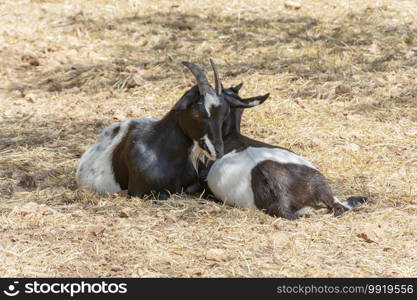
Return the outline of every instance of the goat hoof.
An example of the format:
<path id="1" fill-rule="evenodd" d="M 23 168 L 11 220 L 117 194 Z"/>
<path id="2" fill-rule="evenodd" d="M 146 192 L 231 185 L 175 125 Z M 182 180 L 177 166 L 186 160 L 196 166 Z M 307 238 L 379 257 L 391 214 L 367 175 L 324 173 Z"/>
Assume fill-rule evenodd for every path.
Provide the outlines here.
<path id="1" fill-rule="evenodd" d="M 354 207 L 360 204 L 362 204 L 368 201 L 367 197 L 357 196 L 359 197 L 350 197 L 346 200 L 348 204 L 352 207 Z"/>

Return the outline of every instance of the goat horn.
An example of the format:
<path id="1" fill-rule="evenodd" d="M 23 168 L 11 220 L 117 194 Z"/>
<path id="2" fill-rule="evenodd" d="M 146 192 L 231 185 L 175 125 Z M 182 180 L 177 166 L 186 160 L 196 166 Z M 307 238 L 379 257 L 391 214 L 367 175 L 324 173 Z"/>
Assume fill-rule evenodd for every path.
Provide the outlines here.
<path id="1" fill-rule="evenodd" d="M 215 89 L 218 96 L 220 96 L 221 93 L 223 88 L 219 76 L 217 69 L 217 67 L 213 59 L 210 58 L 210 63 L 214 73 L 215 83 Z"/>
<path id="2" fill-rule="evenodd" d="M 208 93 L 212 90 L 212 88 L 209 83 L 207 78 L 203 71 L 196 65 L 192 63 L 188 62 L 182 62 L 182 64 L 186 66 L 192 72 L 195 77 L 196 78 L 200 94 L 204 95 Z"/>

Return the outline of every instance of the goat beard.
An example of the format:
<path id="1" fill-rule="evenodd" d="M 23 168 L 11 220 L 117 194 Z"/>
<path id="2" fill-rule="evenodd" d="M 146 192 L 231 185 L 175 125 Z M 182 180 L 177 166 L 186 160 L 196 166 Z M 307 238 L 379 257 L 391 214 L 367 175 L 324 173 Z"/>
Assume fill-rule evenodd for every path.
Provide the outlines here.
<path id="1" fill-rule="evenodd" d="M 192 150 L 191 156 L 191 160 L 194 167 L 198 174 L 198 162 L 200 161 L 206 166 L 208 165 L 209 161 L 214 161 L 215 159 L 206 151 L 199 146 L 198 143 L 195 142 L 194 146 Z M 207 161 L 206 159 L 207 157 Z"/>

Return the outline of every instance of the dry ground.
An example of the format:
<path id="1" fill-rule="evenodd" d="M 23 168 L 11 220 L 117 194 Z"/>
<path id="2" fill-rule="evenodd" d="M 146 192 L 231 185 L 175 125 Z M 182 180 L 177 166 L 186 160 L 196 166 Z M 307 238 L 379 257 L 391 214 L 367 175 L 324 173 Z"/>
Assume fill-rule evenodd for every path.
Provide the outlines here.
<path id="1" fill-rule="evenodd" d="M 0 7 L 0 276 L 173 276 L 177 277 L 222 276 L 417 276 L 417 5 L 416 1 L 373 0 L 303 1 L 300 10 L 285 9 L 282 1 L 124 1 L 96 0 L 2 1 Z M 249 136 L 292 149 L 317 165 L 329 179 L 337 196 L 366 195 L 371 201 L 356 211 L 335 218 L 323 211 L 296 221 L 272 218 L 261 212 L 239 210 L 198 199 L 176 196 L 162 205 L 153 205 L 141 199 L 128 200 L 121 196 L 103 197 L 75 187 L 74 169 L 81 154 L 95 139 L 104 126 L 129 117 L 161 117 L 193 82 L 191 74 L 178 63 L 183 60 L 194 61 L 208 69 L 208 57 L 215 57 L 226 85 L 244 82 L 244 96 L 269 92 L 273 95 L 265 104 L 245 113 L 243 131 Z"/>

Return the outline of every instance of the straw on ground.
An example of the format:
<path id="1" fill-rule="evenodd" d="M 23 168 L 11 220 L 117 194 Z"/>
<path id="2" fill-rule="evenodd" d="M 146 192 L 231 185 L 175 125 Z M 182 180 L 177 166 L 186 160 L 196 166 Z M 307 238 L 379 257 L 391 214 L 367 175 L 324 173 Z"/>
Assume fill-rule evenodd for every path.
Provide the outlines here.
<path id="1" fill-rule="evenodd" d="M 300 10 L 286 8 L 283 1 L 121 1 L 101 0 L 93 1 L 27 1 L 0 1 L 0 199 L 0 276 L 376 276 L 417 276 L 417 103 L 417 29 L 415 1 L 302 1 Z M 122 195 L 103 197 L 75 186 L 74 169 L 80 156 L 106 125 L 128 118 L 161 117 L 193 82 L 192 77 L 179 63 L 184 60 L 197 62 L 208 70 L 209 56 L 218 63 L 225 86 L 244 81 L 243 96 L 271 92 L 272 100 L 244 114 L 243 133 L 258 139 L 289 148 L 310 160 L 328 177 L 336 196 L 364 195 L 369 197 L 370 203 L 337 219 L 324 211 L 293 222 L 270 217 L 260 211 L 246 211 L 180 195 L 161 205 L 155 205 L 139 198 L 127 199 Z"/>

